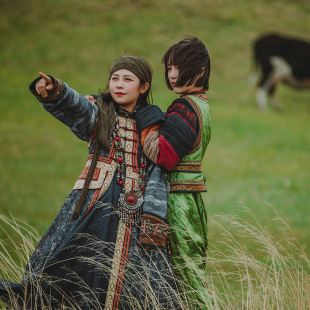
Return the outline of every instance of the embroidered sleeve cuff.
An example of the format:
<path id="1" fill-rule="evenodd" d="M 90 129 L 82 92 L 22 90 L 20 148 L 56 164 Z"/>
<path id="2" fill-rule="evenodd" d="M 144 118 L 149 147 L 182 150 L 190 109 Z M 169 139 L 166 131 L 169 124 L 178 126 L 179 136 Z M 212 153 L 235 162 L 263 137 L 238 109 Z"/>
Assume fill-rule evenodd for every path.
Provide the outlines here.
<path id="1" fill-rule="evenodd" d="M 154 105 L 148 105 L 148 106 L 141 108 L 143 109 L 138 110 L 135 116 L 137 127 L 140 132 L 148 126 L 160 121 L 164 122 L 165 120 L 164 114 L 158 106 Z"/>
<path id="2" fill-rule="evenodd" d="M 41 77 L 39 77 L 32 82 L 29 87 L 29 89 L 36 98 L 40 101 L 44 102 L 48 102 L 55 101 L 62 93 L 64 89 L 64 83 L 61 81 L 49 75 L 48 75 L 53 81 L 54 86 L 53 89 L 49 90 L 47 90 L 48 96 L 46 97 L 41 96 L 43 95 L 39 95 L 36 91 L 35 84 L 36 86 L 37 81 L 41 79 Z"/>

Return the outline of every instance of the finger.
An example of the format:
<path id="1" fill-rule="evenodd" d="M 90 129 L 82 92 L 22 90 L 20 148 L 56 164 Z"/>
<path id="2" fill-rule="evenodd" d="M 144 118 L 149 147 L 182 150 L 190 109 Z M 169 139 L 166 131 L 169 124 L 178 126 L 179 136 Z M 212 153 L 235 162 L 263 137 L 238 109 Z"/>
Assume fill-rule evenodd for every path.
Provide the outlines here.
<path id="1" fill-rule="evenodd" d="M 41 72 L 39 72 L 39 74 L 42 78 L 39 85 L 41 94 L 43 97 L 47 97 L 47 90 L 50 90 L 54 88 L 54 84 L 51 78 L 51 77 L 48 76 Z"/>
<path id="2" fill-rule="evenodd" d="M 50 84 L 46 86 L 46 90 L 49 90 L 53 89 L 54 85 L 52 84 Z"/>
<path id="3" fill-rule="evenodd" d="M 95 100 L 93 96 L 87 95 L 86 94 L 85 98 L 92 102 L 96 101 Z"/>
<path id="4" fill-rule="evenodd" d="M 46 89 L 47 85 L 45 79 L 41 78 L 36 84 L 36 88 L 39 95 L 40 93 L 43 97 L 47 97 L 47 94 Z"/>
<path id="5" fill-rule="evenodd" d="M 36 89 L 37 93 L 43 95 L 43 93 L 46 93 L 45 89 L 46 85 L 46 81 L 43 79 L 41 79 L 37 81 L 36 85 Z"/>
<path id="6" fill-rule="evenodd" d="M 52 83 L 52 79 L 48 76 L 41 72 L 39 72 L 39 74 L 46 82 L 48 84 Z"/>
<path id="7" fill-rule="evenodd" d="M 39 86 L 41 94 L 43 97 L 47 97 L 48 93 L 47 95 L 46 87 L 46 83 L 45 82 L 43 83 Z"/>
<path id="8" fill-rule="evenodd" d="M 39 85 L 40 81 L 38 81 L 35 86 L 36 90 L 37 93 L 40 94 Z"/>

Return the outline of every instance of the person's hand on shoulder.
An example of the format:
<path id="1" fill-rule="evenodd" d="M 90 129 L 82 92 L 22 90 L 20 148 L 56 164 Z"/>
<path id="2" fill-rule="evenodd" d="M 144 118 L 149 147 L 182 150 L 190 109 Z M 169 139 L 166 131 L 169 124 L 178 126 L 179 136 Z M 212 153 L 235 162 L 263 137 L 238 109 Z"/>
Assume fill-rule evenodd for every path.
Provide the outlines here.
<path id="1" fill-rule="evenodd" d="M 92 102 L 96 104 L 97 102 L 97 101 L 93 96 L 89 95 L 85 95 L 85 98 Z"/>

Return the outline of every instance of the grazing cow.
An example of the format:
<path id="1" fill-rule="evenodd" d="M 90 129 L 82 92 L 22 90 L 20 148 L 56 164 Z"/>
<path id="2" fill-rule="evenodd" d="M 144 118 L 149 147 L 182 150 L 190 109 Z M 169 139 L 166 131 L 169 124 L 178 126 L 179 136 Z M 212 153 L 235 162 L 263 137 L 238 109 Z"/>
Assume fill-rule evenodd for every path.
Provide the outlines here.
<path id="1" fill-rule="evenodd" d="M 260 110 L 267 110 L 267 95 L 269 95 L 273 104 L 274 109 L 278 111 L 282 111 L 282 107 L 275 94 L 276 85 L 281 82 L 298 89 L 305 88 L 310 88 L 310 42 L 305 41 L 293 38 L 290 38 L 274 34 L 270 34 L 259 38 L 254 44 L 254 54 L 256 67 L 260 67 L 262 73 L 258 84 L 258 88 L 256 94 L 257 103 Z"/>

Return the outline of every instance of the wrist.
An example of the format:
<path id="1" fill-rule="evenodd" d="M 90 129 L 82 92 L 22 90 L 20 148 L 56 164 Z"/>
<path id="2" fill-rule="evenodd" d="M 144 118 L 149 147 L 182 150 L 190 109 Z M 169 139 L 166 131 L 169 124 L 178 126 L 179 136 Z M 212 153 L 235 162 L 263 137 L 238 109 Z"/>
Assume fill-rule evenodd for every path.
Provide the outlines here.
<path id="1" fill-rule="evenodd" d="M 64 89 L 64 83 L 61 81 L 49 75 L 48 76 L 52 79 L 53 87 L 53 88 L 49 90 L 46 90 L 46 91 L 48 95 L 47 97 L 43 97 L 43 96 L 37 93 L 36 88 L 36 83 L 42 78 L 40 77 L 39 77 L 32 82 L 29 87 L 29 89 L 32 93 L 38 100 L 46 102 L 47 101 L 53 101 L 57 99 L 62 93 Z"/>

